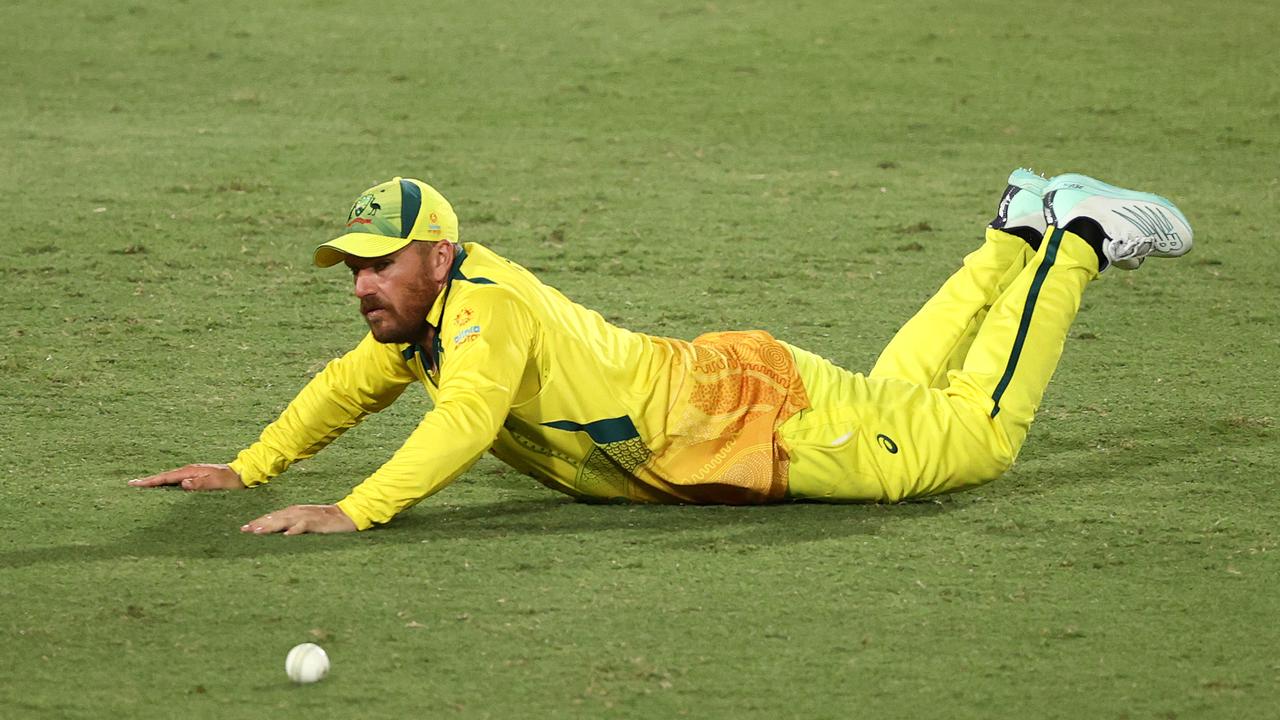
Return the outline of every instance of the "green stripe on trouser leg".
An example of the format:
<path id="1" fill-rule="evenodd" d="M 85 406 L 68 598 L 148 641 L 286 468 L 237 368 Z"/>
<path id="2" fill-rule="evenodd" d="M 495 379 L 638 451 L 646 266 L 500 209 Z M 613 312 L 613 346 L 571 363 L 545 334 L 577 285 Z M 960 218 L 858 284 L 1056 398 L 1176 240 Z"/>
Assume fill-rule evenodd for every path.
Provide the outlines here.
<path id="1" fill-rule="evenodd" d="M 866 377 L 845 371 L 814 355 L 794 349 L 798 369 L 812 400 L 812 409 L 784 423 L 779 432 L 791 456 L 790 493 L 792 497 L 831 500 L 893 501 L 954 491 L 993 480 L 1012 464 L 1059 359 L 1086 284 L 1097 274 L 1097 259 L 1086 243 L 1072 233 L 1061 232 L 1053 245 L 1055 254 L 1049 262 L 1049 241 L 995 300 L 977 332 L 962 367 L 949 374 L 949 386 L 939 389 L 897 377 Z M 932 322 L 952 326 L 956 321 L 943 313 L 921 314 L 918 331 L 921 341 L 928 341 Z M 993 413 L 996 387 L 1001 387 L 1000 413 Z M 1010 362 L 1018 336 L 1023 337 L 1016 361 Z M 1025 313 L 1029 297 L 1034 301 L 1034 312 Z M 940 291 L 941 295 L 957 287 L 949 282 Z M 893 445 L 878 440 L 884 435 Z"/>

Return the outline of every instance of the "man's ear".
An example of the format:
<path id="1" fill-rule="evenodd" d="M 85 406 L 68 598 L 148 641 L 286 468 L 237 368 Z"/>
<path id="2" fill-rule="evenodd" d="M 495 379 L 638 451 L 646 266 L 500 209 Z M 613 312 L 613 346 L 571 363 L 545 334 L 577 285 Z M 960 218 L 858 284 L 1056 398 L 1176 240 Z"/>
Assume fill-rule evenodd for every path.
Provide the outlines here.
<path id="1" fill-rule="evenodd" d="M 438 282 L 443 282 L 452 266 L 456 252 L 456 247 L 454 243 L 446 241 L 431 243 L 428 265 L 431 277 Z"/>

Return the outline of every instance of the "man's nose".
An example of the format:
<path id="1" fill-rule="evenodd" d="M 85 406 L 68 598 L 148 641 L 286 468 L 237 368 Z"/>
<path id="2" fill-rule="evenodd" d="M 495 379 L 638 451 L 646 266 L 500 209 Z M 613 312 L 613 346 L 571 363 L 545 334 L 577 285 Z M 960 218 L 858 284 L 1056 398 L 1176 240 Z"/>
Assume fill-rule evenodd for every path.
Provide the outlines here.
<path id="1" fill-rule="evenodd" d="M 373 274 L 369 269 L 362 269 L 357 271 L 354 277 L 354 293 L 359 299 L 371 295 L 376 291 Z"/>

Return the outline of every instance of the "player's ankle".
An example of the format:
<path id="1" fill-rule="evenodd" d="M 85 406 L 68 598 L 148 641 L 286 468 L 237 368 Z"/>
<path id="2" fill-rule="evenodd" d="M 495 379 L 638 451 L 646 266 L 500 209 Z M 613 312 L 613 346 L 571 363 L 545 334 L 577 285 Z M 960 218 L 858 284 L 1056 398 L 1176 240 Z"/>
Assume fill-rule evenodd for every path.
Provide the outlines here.
<path id="1" fill-rule="evenodd" d="M 1062 229 L 1079 237 L 1087 243 L 1097 256 L 1099 269 L 1106 268 L 1109 262 L 1104 253 L 1103 246 L 1106 236 L 1100 224 L 1090 218 L 1084 217 L 1079 217 L 1070 222 Z"/>
<path id="2" fill-rule="evenodd" d="M 1028 227 L 1016 227 L 1004 229 L 1003 232 L 1017 237 L 1021 239 L 1029 245 L 1033 251 L 1038 251 L 1043 239 L 1043 234 L 1035 229 Z"/>

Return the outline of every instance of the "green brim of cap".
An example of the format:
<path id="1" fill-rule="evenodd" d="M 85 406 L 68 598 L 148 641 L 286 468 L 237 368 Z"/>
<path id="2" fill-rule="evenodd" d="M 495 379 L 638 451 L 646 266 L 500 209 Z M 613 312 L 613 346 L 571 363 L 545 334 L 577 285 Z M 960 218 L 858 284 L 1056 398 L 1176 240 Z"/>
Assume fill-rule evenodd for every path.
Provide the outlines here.
<path id="1" fill-rule="evenodd" d="M 396 252 L 413 241 L 409 239 L 366 233 L 349 233 L 317 246 L 313 256 L 313 262 L 318 267 L 329 267 L 344 261 L 347 256 L 370 258 L 381 257 Z"/>

